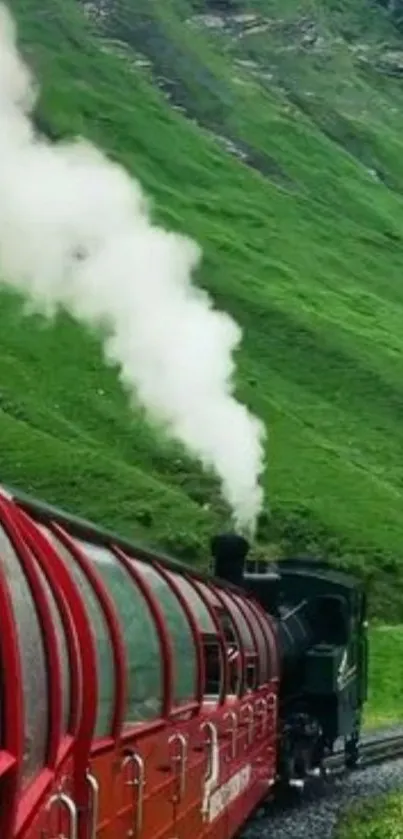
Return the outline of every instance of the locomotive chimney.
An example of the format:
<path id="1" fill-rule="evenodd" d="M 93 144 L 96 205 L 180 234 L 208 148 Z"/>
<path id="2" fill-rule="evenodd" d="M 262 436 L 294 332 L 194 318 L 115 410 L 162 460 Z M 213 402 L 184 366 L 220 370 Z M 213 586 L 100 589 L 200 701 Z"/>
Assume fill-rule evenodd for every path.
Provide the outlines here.
<path id="1" fill-rule="evenodd" d="M 249 543 L 245 538 L 234 533 L 228 533 L 214 536 L 211 541 L 211 551 L 214 558 L 214 575 L 233 584 L 242 586 L 245 559 L 250 547 Z"/>

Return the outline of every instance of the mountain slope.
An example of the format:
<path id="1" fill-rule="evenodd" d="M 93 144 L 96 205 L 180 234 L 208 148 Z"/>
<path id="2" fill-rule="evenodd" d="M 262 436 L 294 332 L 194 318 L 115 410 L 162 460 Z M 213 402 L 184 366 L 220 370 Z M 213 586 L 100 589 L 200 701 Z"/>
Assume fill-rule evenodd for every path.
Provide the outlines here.
<path id="1" fill-rule="evenodd" d="M 168 227 L 193 235 L 204 248 L 204 261 L 198 280 L 246 331 L 239 358 L 238 394 L 269 426 L 266 481 L 268 508 L 260 523 L 258 544 L 272 555 L 286 550 L 323 550 L 359 568 L 374 582 L 376 611 L 399 615 L 403 578 L 398 559 L 403 529 L 403 394 L 402 279 L 403 165 L 400 152 L 403 94 L 398 74 L 400 37 L 385 9 L 371 0 L 306 2 L 262 0 L 253 4 L 211 4 L 206 18 L 206 4 L 181 0 L 120 0 L 87 4 L 66 0 L 41 5 L 35 0 L 13 0 L 12 8 L 20 27 L 21 47 L 43 86 L 36 121 L 49 136 L 62 137 L 83 133 L 135 173 L 154 200 L 154 215 Z M 0 417 L 2 478 L 142 538 L 206 563 L 205 545 L 209 532 L 229 522 L 214 476 L 201 475 L 199 466 L 145 422 L 140 410 L 130 410 L 114 370 L 103 367 L 99 341 L 62 315 L 50 326 L 37 317 L 24 318 L 19 300 L 7 293 L 1 296 Z"/>

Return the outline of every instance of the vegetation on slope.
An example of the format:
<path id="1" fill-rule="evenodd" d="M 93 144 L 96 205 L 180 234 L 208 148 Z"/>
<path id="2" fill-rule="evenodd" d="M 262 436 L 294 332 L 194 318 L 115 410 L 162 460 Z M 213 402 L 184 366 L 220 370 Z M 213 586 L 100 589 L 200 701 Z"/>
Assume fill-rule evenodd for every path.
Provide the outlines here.
<path id="1" fill-rule="evenodd" d="M 385 8 L 370 0 L 238 1 L 236 10 L 261 15 L 255 29 L 236 31 L 232 20 L 215 29 L 193 18 L 208 6 L 186 0 L 100 0 L 92 5 L 62 0 L 43 5 L 34 0 L 13 0 L 12 8 L 20 26 L 21 45 L 43 86 L 36 121 L 52 137 L 84 134 L 129 168 L 152 196 L 157 220 L 196 237 L 206 253 L 198 281 L 238 320 L 246 332 L 239 360 L 238 395 L 268 423 L 267 509 L 260 523 L 258 548 L 273 555 L 291 551 L 323 552 L 361 570 L 372 584 L 374 611 L 391 619 L 402 615 L 403 575 L 399 558 L 403 520 L 402 411 L 403 405 L 402 270 L 403 172 L 400 150 L 402 91 L 397 71 L 400 36 Z M 20 300 L 6 293 L 1 297 L 0 418 L 2 479 L 184 556 L 207 563 L 206 540 L 212 531 L 228 523 L 228 512 L 219 497 L 217 481 L 147 423 L 139 409 L 131 409 L 112 369 L 104 368 L 99 341 L 62 315 L 49 327 L 39 317 L 23 318 Z"/>
<path id="2" fill-rule="evenodd" d="M 403 805 L 403 798 L 401 794 L 385 796 L 378 800 L 360 802 L 351 808 L 341 819 L 335 834 L 335 839 L 400 839 L 402 835 Z"/>
<path id="3" fill-rule="evenodd" d="M 369 729 L 386 727 L 397 722 L 403 722 L 403 672 L 398 663 L 403 659 L 403 627 L 389 625 L 383 626 L 375 625 L 370 628 L 369 635 L 369 682 L 368 701 L 365 707 L 364 725 Z"/>

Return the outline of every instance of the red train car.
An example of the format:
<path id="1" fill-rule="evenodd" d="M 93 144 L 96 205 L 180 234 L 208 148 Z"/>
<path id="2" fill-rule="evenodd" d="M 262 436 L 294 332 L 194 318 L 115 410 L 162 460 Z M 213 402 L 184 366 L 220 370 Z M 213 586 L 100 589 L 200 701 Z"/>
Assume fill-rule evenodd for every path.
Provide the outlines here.
<path id="1" fill-rule="evenodd" d="M 12 492 L 0 490 L 0 835 L 2 839 L 53 839 L 61 834 L 68 839 L 189 839 L 229 839 L 268 792 L 276 777 L 278 661 L 274 626 L 256 602 L 234 586 L 226 586 L 180 564 L 138 548 L 91 525 Z"/>

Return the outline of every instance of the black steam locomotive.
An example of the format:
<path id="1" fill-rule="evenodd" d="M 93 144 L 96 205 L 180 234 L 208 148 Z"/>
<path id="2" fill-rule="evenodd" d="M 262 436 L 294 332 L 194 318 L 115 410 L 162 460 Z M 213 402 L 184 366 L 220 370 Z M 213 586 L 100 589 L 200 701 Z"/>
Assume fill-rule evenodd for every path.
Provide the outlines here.
<path id="1" fill-rule="evenodd" d="M 280 691 L 279 776 L 292 786 L 303 786 L 306 777 L 321 772 L 324 758 L 332 752 L 336 741 L 343 737 L 346 765 L 351 766 L 358 762 L 363 706 L 366 700 L 368 671 L 367 600 L 363 584 L 354 576 L 315 559 L 284 559 L 276 563 L 250 562 L 246 559 L 249 548 L 247 541 L 239 536 L 223 535 L 212 539 L 212 552 L 215 559 L 214 575 L 250 592 L 276 621 L 281 675 Z"/>

